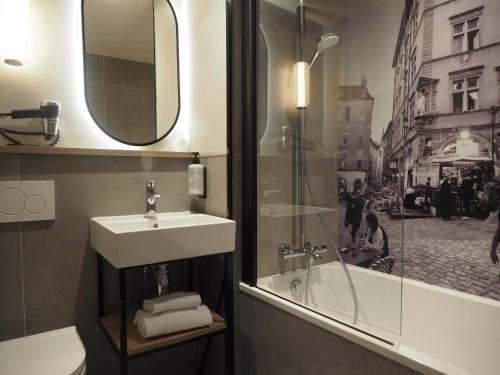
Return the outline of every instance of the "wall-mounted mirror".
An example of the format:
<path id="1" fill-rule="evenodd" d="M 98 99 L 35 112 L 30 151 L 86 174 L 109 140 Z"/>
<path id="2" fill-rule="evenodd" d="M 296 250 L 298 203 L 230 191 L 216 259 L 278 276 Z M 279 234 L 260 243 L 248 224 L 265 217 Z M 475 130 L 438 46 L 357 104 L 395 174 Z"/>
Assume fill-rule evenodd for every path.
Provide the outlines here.
<path id="1" fill-rule="evenodd" d="M 134 145 L 147 145 L 157 142 L 167 136 L 176 123 L 180 108 L 180 90 L 178 57 L 178 26 L 174 9 L 168 0 L 82 0 L 86 100 L 89 110 L 96 122 L 106 134 L 123 143 Z"/>

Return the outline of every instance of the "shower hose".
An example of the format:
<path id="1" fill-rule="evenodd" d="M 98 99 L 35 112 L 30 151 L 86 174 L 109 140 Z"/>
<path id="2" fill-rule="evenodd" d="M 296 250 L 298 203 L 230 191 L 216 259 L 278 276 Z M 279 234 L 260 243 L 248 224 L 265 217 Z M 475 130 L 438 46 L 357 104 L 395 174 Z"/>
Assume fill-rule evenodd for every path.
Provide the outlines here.
<path id="1" fill-rule="evenodd" d="M 325 215 L 321 212 L 317 198 L 312 186 L 309 173 L 307 159 L 304 154 L 304 173 L 309 192 L 316 210 L 316 212 L 320 219 L 323 228 L 331 245 L 335 252 L 338 259 L 342 266 L 350 287 L 353 298 L 354 306 L 354 318 L 353 325 L 356 325 L 358 320 L 358 302 L 356 290 L 350 274 L 341 255 L 332 235 L 328 221 Z M 308 264 L 305 293 L 305 301 L 307 306 L 309 296 L 311 267 L 312 269 L 313 258 L 311 257 Z"/>

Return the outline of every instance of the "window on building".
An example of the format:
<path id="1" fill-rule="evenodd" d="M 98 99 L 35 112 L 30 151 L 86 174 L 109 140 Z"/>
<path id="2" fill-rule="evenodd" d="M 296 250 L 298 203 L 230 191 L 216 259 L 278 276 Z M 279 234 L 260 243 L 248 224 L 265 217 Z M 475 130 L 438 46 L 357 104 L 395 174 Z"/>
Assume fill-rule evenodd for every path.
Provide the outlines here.
<path id="1" fill-rule="evenodd" d="M 409 101 L 409 106 L 410 128 L 413 128 L 414 124 L 415 114 L 415 95 L 412 95 L 412 96 Z"/>
<path id="2" fill-rule="evenodd" d="M 358 143 L 361 147 L 363 144 L 363 137 L 359 137 L 358 139 Z"/>
<path id="3" fill-rule="evenodd" d="M 345 133 L 344 131 L 343 144 L 344 146 L 348 145 L 348 137 L 349 133 L 346 131 Z"/>
<path id="4" fill-rule="evenodd" d="M 347 154 L 342 154 L 340 162 L 341 165 L 340 165 L 343 169 L 347 168 Z"/>
<path id="5" fill-rule="evenodd" d="M 410 82 L 414 82 L 413 81 L 416 75 L 416 64 L 417 66 L 416 59 L 416 48 L 412 55 L 410 62 Z"/>
<path id="6" fill-rule="evenodd" d="M 479 18 L 477 17 L 462 22 L 456 23 L 452 25 L 453 31 L 452 49 L 452 53 L 459 53 L 473 50 L 479 48 Z"/>
<path id="7" fill-rule="evenodd" d="M 362 168 L 362 161 L 361 160 L 357 160 L 357 168 Z"/>
<path id="8" fill-rule="evenodd" d="M 338 121 L 347 122 L 351 121 L 350 120 L 350 107 L 346 107 L 348 106 L 344 107 L 339 107 L 338 112 Z"/>
<path id="9" fill-rule="evenodd" d="M 456 113 L 458 112 L 478 110 L 479 106 L 479 81 L 478 77 L 471 77 L 465 79 L 457 80 L 453 81 L 452 86 L 452 111 Z"/>
<path id="10" fill-rule="evenodd" d="M 359 159 L 364 159 L 365 157 L 364 153 L 364 149 L 358 149 L 356 153 L 356 158 Z"/>

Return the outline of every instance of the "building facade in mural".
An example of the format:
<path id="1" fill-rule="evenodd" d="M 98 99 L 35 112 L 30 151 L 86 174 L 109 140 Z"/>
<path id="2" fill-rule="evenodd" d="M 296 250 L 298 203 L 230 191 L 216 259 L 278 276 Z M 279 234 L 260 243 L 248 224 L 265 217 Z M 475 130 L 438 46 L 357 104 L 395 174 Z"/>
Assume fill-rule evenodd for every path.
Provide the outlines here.
<path id="1" fill-rule="evenodd" d="M 371 183 L 368 180 L 370 168 L 370 162 L 372 115 L 374 99 L 368 91 L 366 78 L 362 77 L 360 85 L 339 87 L 339 102 L 337 123 L 339 127 L 339 163 L 338 167 L 339 178 L 345 186 L 346 191 L 351 191 L 354 179 L 362 179 L 364 184 Z"/>
<path id="2" fill-rule="evenodd" d="M 500 0 L 407 0 L 401 23 L 393 64 L 394 71 L 394 93 L 392 122 L 384 132 L 382 142 L 384 153 L 383 174 L 388 182 L 398 182 L 402 186 L 422 184 L 430 177 L 432 185 L 438 185 L 443 176 L 447 175 L 453 182 L 459 182 L 464 175 L 469 175 L 481 184 L 487 179 L 499 174 L 498 149 L 495 140 L 499 136 L 500 99 Z"/>

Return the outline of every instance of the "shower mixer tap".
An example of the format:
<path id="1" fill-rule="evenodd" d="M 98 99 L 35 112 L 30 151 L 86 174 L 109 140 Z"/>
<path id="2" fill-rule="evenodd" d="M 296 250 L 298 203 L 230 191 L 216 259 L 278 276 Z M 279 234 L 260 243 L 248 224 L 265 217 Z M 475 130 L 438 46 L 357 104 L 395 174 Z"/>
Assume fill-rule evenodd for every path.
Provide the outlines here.
<path id="1" fill-rule="evenodd" d="M 308 242 L 306 242 L 304 248 L 292 249 L 289 245 L 284 243 L 279 246 L 278 251 L 279 256 L 284 259 L 288 259 L 292 258 L 308 256 L 317 259 L 321 259 L 321 254 L 326 252 L 330 249 L 325 245 L 313 246 Z"/>

